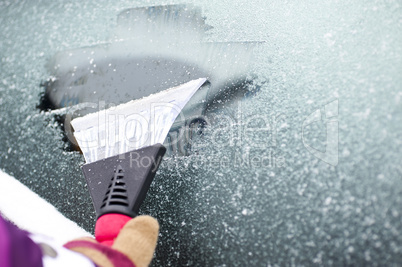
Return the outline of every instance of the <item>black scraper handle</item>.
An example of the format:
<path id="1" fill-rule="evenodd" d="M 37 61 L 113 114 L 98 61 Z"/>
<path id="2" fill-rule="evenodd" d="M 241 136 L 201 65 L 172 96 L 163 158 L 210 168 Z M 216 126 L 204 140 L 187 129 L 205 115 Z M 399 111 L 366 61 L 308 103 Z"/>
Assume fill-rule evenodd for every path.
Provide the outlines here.
<path id="1" fill-rule="evenodd" d="M 145 147 L 84 165 L 82 168 L 95 209 L 98 218 L 104 214 L 115 213 L 123 214 L 134 218 L 138 213 L 140 206 L 144 199 L 157 170 L 166 151 L 166 148 L 160 144 Z"/>

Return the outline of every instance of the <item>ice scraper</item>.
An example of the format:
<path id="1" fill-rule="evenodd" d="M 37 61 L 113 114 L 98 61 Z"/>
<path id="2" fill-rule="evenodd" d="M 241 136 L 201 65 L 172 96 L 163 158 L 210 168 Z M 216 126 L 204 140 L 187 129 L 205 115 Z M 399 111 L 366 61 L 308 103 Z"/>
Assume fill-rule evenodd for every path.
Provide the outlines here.
<path id="1" fill-rule="evenodd" d="M 186 104 L 201 88 L 209 85 L 205 78 L 200 78 L 146 97 L 80 117 L 71 121 L 74 131 L 74 135 L 84 155 L 86 162 L 82 167 L 98 218 L 105 214 L 114 213 L 135 217 L 165 153 L 166 149 L 162 144 L 173 124 Z M 185 137 L 178 136 L 177 140 Z"/>

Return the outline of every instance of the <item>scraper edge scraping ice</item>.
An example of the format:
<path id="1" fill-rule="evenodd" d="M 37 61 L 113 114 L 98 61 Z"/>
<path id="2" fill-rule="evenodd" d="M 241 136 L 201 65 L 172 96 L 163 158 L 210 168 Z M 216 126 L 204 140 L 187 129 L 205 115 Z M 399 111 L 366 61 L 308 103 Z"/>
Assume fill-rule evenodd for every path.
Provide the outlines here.
<path id="1" fill-rule="evenodd" d="M 82 167 L 95 209 L 98 218 L 104 214 L 113 213 L 123 214 L 131 217 L 135 217 L 159 166 L 166 149 L 162 144 L 175 120 L 185 105 L 199 88 L 207 81 L 204 77 L 161 92 L 111 108 L 94 113 L 75 119 L 71 123 L 75 131 L 74 134 L 87 162 Z"/>

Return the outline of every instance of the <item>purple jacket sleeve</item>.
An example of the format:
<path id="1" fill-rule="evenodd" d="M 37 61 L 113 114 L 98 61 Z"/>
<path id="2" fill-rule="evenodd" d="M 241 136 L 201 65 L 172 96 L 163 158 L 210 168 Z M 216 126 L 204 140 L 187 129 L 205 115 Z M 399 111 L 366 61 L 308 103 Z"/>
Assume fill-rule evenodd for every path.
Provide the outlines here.
<path id="1" fill-rule="evenodd" d="M 32 241 L 29 237 L 27 232 L 21 230 L 4 219 L 0 215 L 0 266 L 9 267 L 26 266 L 39 267 L 43 267 L 42 258 L 42 253 L 40 247 Z"/>

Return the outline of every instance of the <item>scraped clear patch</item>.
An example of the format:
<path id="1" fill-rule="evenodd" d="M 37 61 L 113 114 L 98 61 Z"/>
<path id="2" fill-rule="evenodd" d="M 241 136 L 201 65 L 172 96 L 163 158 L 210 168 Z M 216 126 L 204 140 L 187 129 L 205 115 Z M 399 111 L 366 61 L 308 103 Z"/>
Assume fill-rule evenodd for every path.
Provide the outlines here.
<path id="1" fill-rule="evenodd" d="M 132 101 L 79 118 L 73 120 L 71 123 L 75 131 L 74 135 L 83 153 L 87 163 L 113 156 L 146 146 L 152 145 L 158 143 L 163 143 L 171 127 L 185 105 L 199 88 L 206 82 L 206 78 L 200 78 L 176 87 L 168 89 L 141 99 Z"/>

